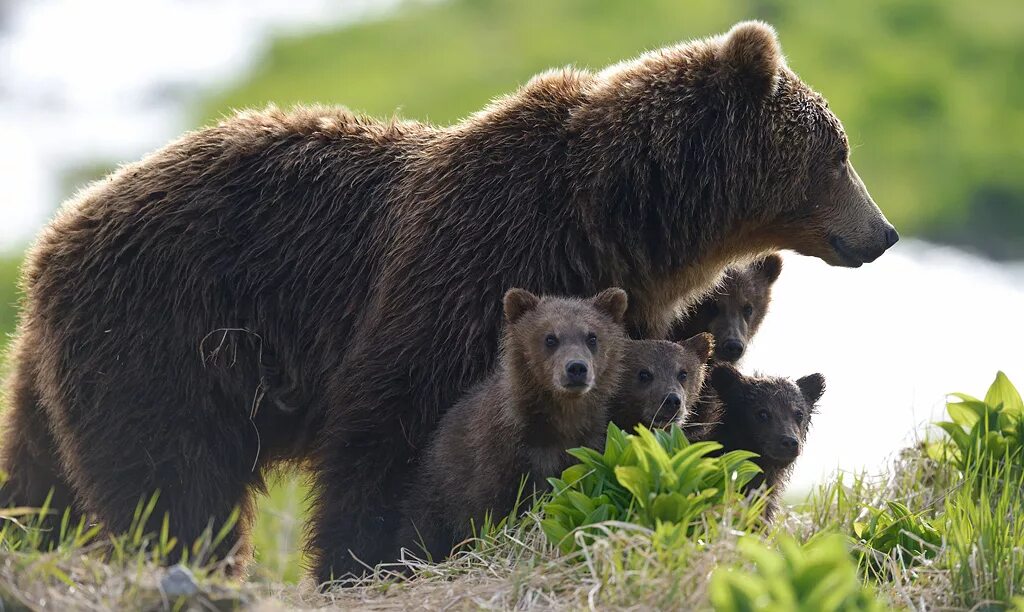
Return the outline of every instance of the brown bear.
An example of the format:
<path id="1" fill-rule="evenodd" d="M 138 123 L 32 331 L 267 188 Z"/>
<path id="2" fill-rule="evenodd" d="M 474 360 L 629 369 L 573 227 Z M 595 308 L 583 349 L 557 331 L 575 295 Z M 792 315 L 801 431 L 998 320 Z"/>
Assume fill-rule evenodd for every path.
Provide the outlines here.
<path id="1" fill-rule="evenodd" d="M 717 287 L 674 323 L 669 339 L 682 339 L 701 332 L 710 332 L 716 339 L 714 363 L 737 363 L 744 354 L 748 345 L 764 320 L 771 298 L 771 291 L 782 270 L 782 258 L 777 252 L 747 264 L 730 266 Z M 694 404 L 685 425 L 689 439 L 704 439 L 715 424 L 717 400 L 706 381 L 700 399 Z"/>
<path id="2" fill-rule="evenodd" d="M 710 332 L 715 338 L 714 360 L 720 363 L 737 363 L 744 354 L 749 343 L 758 330 L 766 315 L 771 298 L 771 291 L 782 270 L 782 257 L 774 253 L 746 265 L 730 266 L 717 287 L 693 307 L 674 324 L 669 337 L 673 340 L 681 340 L 702 332 Z"/>
<path id="3" fill-rule="evenodd" d="M 748 486 L 748 491 L 764 485 L 771 488 L 764 516 L 770 520 L 778 509 L 778 501 L 787 483 L 794 464 L 802 450 L 817 403 L 825 389 L 824 377 L 817 373 L 801 377 L 794 382 L 780 377 L 756 377 L 743 375 L 731 365 L 724 364 L 714 367 L 709 380 L 720 402 L 721 421 L 710 435 L 711 439 L 723 445 L 722 451 L 747 450 L 759 454 L 753 461 L 763 470 Z"/>
<path id="4" fill-rule="evenodd" d="M 715 345 L 711 334 L 701 333 L 679 343 L 662 340 L 628 340 L 623 355 L 624 377 L 610 403 L 609 414 L 611 420 L 624 431 L 632 432 L 639 423 L 649 428 L 662 428 L 685 420 L 688 411 L 699 398 L 705 375 L 705 365 Z"/>
<path id="5" fill-rule="evenodd" d="M 751 21 L 720 36 L 661 49 L 593 74 L 569 69 L 546 73 L 456 125 L 443 127 L 408 121 L 379 121 L 336 108 L 248 111 L 192 133 L 95 183 L 66 204 L 29 250 L 23 273 L 24 297 L 0 467 L 10 475 L 4 500 L 34 506 L 48 488 L 116 533 L 130 526 L 137 499 L 159 489 L 152 529 L 167 515 L 171 534 L 186 543 L 239 508 L 242 513 L 218 553 L 237 545 L 237 568 L 246 560 L 254 497 L 267 470 L 284 461 L 300 461 L 312 471 L 314 496 L 308 551 L 317 578 L 357 574 L 394 553 L 401 499 L 416 461 L 443 410 L 496 365 L 501 297 L 513 285 L 543 294 L 585 296 L 616 285 L 630 293 L 627 329 L 636 338 L 665 338 L 676 311 L 707 291 L 731 262 L 787 248 L 853 268 L 877 258 L 899 238 L 855 174 L 843 128 L 824 100 L 787 67 L 772 28 Z M 305 402 L 294 411 L 268 410 L 261 398 L 261 351 L 271 350 Z"/>
<path id="6" fill-rule="evenodd" d="M 603 448 L 609 398 L 618 385 L 625 334 L 623 324 L 627 301 L 621 289 L 606 289 L 590 300 L 540 297 L 521 289 L 511 289 L 503 299 L 506 322 L 498 368 L 445 414 L 434 437 L 427 447 L 405 507 L 401 544 L 416 552 L 422 547 L 435 561 L 447 556 L 454 545 L 472 535 L 472 528 L 480 526 L 487 512 L 497 520 L 513 510 L 523 477 L 528 477 L 525 494 L 548 489 L 546 478 L 556 476 L 575 461 L 565 450 L 581 446 Z"/>

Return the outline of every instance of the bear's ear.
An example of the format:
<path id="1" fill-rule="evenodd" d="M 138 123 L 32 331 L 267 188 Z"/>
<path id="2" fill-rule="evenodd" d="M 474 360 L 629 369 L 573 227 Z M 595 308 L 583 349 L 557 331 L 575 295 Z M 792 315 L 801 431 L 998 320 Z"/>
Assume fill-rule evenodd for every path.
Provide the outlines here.
<path id="1" fill-rule="evenodd" d="M 822 395 L 825 389 L 825 380 L 823 375 L 819 373 L 815 373 L 803 377 L 797 380 L 796 383 L 802 394 L 810 406 L 814 406 Z"/>
<path id="2" fill-rule="evenodd" d="M 725 35 L 718 53 L 723 77 L 746 96 L 752 99 L 761 100 L 774 92 L 777 84 L 779 70 L 783 63 L 782 53 L 775 30 L 768 24 L 758 21 L 745 21 L 737 24 Z"/>
<path id="3" fill-rule="evenodd" d="M 592 298 L 592 302 L 597 309 L 609 315 L 617 324 L 622 324 L 628 304 L 628 298 L 625 291 L 616 287 L 612 287 L 602 291 Z"/>
<path id="4" fill-rule="evenodd" d="M 540 298 L 527 290 L 519 288 L 512 288 L 507 291 L 503 300 L 503 304 L 505 317 L 508 322 L 514 324 L 524 315 L 538 306 Z"/>
<path id="5" fill-rule="evenodd" d="M 714 338 L 712 334 L 704 332 L 695 335 L 678 343 L 683 347 L 694 352 L 698 357 L 701 363 L 705 363 L 709 358 L 714 347 Z"/>
<path id="6" fill-rule="evenodd" d="M 731 396 L 733 392 L 742 382 L 744 377 L 738 370 L 731 365 L 725 364 L 715 366 L 711 373 L 711 385 L 719 395 L 723 399 Z"/>
<path id="7" fill-rule="evenodd" d="M 774 283 L 779 277 L 781 273 L 783 262 L 781 256 L 777 253 L 773 253 L 754 263 L 753 266 L 758 275 L 770 284 Z"/>

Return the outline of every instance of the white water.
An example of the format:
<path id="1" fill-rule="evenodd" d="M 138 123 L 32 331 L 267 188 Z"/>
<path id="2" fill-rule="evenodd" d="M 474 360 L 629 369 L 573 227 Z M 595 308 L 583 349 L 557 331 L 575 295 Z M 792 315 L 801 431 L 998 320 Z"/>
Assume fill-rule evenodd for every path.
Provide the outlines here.
<path id="1" fill-rule="evenodd" d="M 250 68 L 275 32 L 331 25 L 393 7 L 397 0 L 291 0 L 285 3 L 268 0 L 92 0 L 32 0 L 9 5 L 0 23 L 0 249 L 21 248 L 57 207 L 60 174 L 67 168 L 92 161 L 131 161 L 187 128 L 184 110 L 202 89 L 221 86 Z M 858 270 L 838 270 L 807 258 L 788 256 L 771 311 L 744 367 L 793 377 L 820 370 L 829 382 L 793 487 L 805 487 L 836 468 L 878 467 L 905 442 L 916 425 L 941 414 L 944 394 L 953 390 L 982 395 L 996 370 L 1002 367 L 1018 385 L 1024 385 L 1023 272 L 1020 267 L 1000 266 L 954 250 L 905 241 L 877 262 Z"/>
<path id="2" fill-rule="evenodd" d="M 915 440 L 913 433 L 925 422 L 944 416 L 945 394 L 958 391 L 982 397 L 1000 368 L 1024 391 L 1024 271 L 1019 267 L 996 264 L 958 250 L 905 240 L 877 261 L 856 270 L 832 268 L 815 259 L 788 254 L 767 318 L 742 365 L 744 370 L 797 377 L 817 371 L 826 375 L 827 387 L 793 478 L 793 489 L 807 487 L 837 469 L 880 468 L 898 449 Z"/>

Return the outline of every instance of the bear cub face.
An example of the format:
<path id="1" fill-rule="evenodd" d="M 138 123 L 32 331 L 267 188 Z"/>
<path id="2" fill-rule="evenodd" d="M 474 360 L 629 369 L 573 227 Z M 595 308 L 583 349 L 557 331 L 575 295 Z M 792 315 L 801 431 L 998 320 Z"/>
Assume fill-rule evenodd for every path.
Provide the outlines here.
<path id="1" fill-rule="evenodd" d="M 701 333 L 681 342 L 650 340 L 628 340 L 623 357 L 623 377 L 611 405 L 611 418 L 623 431 L 633 431 L 638 423 L 650 428 L 662 428 L 685 419 L 688 411 L 698 399 L 705 375 L 705 365 L 714 346 L 714 340 L 709 333 Z"/>
<path id="2" fill-rule="evenodd" d="M 740 448 L 758 453 L 762 466 L 781 468 L 789 467 L 801 453 L 816 405 L 825 389 L 824 376 L 816 373 L 798 379 L 794 382 L 784 378 L 770 377 L 747 377 L 729 365 L 719 365 L 711 372 L 711 384 L 722 403 L 724 432 L 731 441 L 722 440 L 728 448 Z"/>
<path id="3" fill-rule="evenodd" d="M 736 363 L 744 355 L 748 345 L 763 321 L 771 299 L 771 288 L 781 273 L 782 260 L 779 254 L 772 254 L 745 266 L 731 267 L 716 290 L 696 305 L 687 316 L 682 330 L 676 337 L 685 337 L 701 332 L 709 332 L 715 337 L 714 357 L 717 362 Z"/>
<path id="4" fill-rule="evenodd" d="M 524 385 L 531 384 L 536 390 L 550 395 L 557 401 L 573 402 L 584 398 L 596 388 L 607 390 L 616 384 L 625 337 L 622 323 L 627 303 L 626 292 L 616 288 L 605 290 L 586 301 L 557 298 L 541 298 L 525 290 L 515 288 L 507 292 L 503 303 L 507 325 L 503 349 L 509 373 Z"/>

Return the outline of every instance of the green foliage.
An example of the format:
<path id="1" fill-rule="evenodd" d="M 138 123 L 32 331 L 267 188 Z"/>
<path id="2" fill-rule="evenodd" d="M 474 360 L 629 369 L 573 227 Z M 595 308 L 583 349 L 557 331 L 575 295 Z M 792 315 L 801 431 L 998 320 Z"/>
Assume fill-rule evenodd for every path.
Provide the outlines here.
<path id="1" fill-rule="evenodd" d="M 579 534 L 596 535 L 603 530 L 591 526 L 609 521 L 631 522 L 653 529 L 663 524 L 680 525 L 688 537 L 703 531 L 701 519 L 705 513 L 742 497 L 739 491 L 761 470 L 748 459 L 757 455 L 744 451 L 733 451 L 714 458 L 707 455 L 721 449 L 720 445 L 710 442 L 690 443 L 678 427 L 653 432 L 639 425 L 636 435 L 626 434 L 610 423 L 604 453 L 580 447 L 569 452 L 581 462 L 563 471 L 562 477 L 549 479 L 553 489 L 551 500 L 543 506 L 544 519 L 540 523 L 549 540 L 565 552 L 577 549 L 583 541 Z M 747 506 L 733 505 L 740 509 L 734 518 L 739 529 L 749 529 L 756 524 L 764 505 L 764 497 Z M 676 531 L 662 530 L 663 537 L 675 537 Z"/>
<path id="2" fill-rule="evenodd" d="M 1003 372 L 999 372 L 983 400 L 961 393 L 953 394 L 957 401 L 947 402 L 947 412 L 952 420 L 935 424 L 949 436 L 949 444 L 940 446 L 936 454 L 948 454 L 948 458 L 964 475 L 980 468 L 989 470 L 1002 462 L 1019 463 L 1024 445 L 1024 403 L 1016 389 Z"/>
<path id="3" fill-rule="evenodd" d="M 724 612 L 770 611 L 774 612 L 807 611 L 823 612 L 888 610 L 889 606 L 879 599 L 873 590 L 863 585 L 846 546 L 846 539 L 838 534 L 820 536 L 802 546 L 790 537 L 779 537 L 777 550 L 772 550 L 755 538 L 747 537 L 740 540 L 738 546 L 741 553 L 755 567 L 751 570 L 739 567 L 717 569 L 712 576 L 710 588 L 711 603 L 716 611 Z"/>
<path id="4" fill-rule="evenodd" d="M 1024 126 L 1024 81 L 1018 78 L 1024 63 L 1024 3 L 1014 0 L 985 0 L 979 5 L 948 0 L 869 0 L 865 2 L 823 3 L 812 0 L 730 0 L 682 3 L 675 0 L 651 0 L 640 5 L 619 0 L 452 0 L 445 2 L 409 2 L 392 14 L 370 21 L 277 40 L 249 78 L 205 101 L 196 121 L 205 123 L 237 108 L 303 102 L 338 103 L 380 117 L 403 116 L 445 124 L 465 116 L 542 70 L 568 65 L 598 68 L 656 47 L 724 31 L 739 19 L 762 18 L 776 26 L 788 60 L 801 77 L 825 95 L 844 123 L 854 149 L 853 160 L 877 202 L 900 231 L 971 244 L 999 256 L 1024 256 L 1024 240 L 1018 230 L 1024 223 Z"/>
<path id="5" fill-rule="evenodd" d="M 913 513 L 907 506 L 899 502 L 887 501 L 884 509 L 872 509 L 870 522 L 854 522 L 854 534 L 862 548 L 861 561 L 877 575 L 885 576 L 890 562 L 897 562 L 903 567 L 913 565 L 936 556 L 942 544 L 942 535 L 931 522 L 920 514 Z"/>

